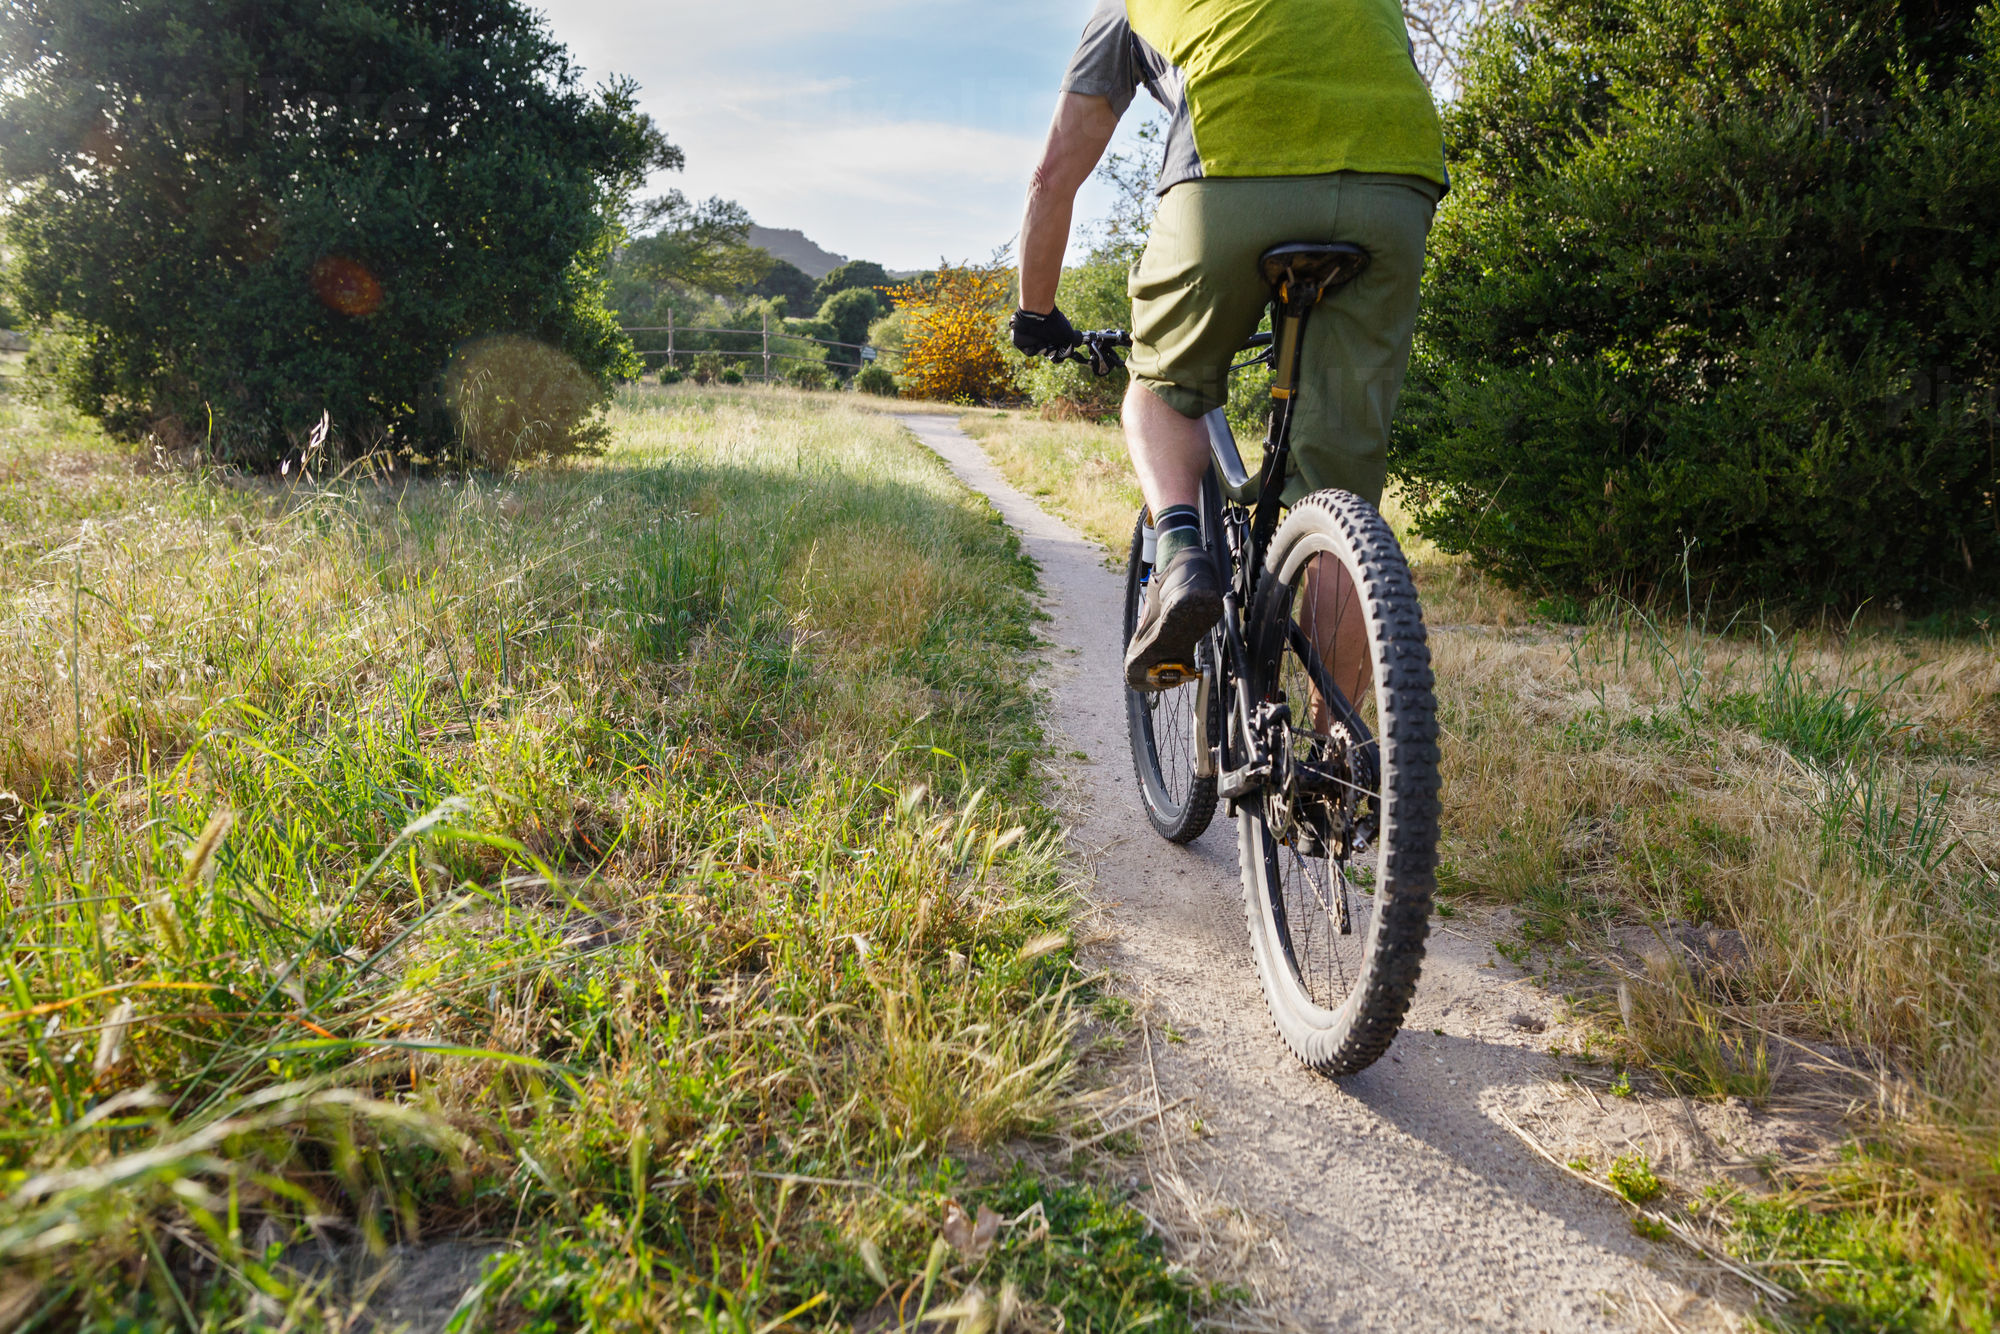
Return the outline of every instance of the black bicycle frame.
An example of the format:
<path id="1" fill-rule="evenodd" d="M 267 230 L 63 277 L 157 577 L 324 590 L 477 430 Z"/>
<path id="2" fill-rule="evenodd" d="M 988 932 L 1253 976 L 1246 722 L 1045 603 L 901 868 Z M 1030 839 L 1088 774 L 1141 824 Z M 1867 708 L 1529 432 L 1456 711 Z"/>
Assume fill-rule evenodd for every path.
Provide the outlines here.
<path id="1" fill-rule="evenodd" d="M 1255 498 L 1247 501 L 1249 477 L 1223 412 L 1218 408 L 1207 419 L 1213 461 L 1204 479 L 1204 522 L 1220 524 L 1211 547 L 1228 553 L 1234 576 L 1224 592 L 1224 613 L 1213 640 L 1219 678 L 1211 688 L 1225 688 L 1230 680 L 1251 681 L 1252 646 L 1245 641 L 1246 612 L 1255 604 L 1266 554 L 1279 522 L 1300 376 L 1299 353 L 1309 312 L 1321 294 L 1318 289 L 1286 289 L 1274 307 L 1273 351 L 1262 360 L 1275 359 L 1277 374 L 1271 390 L 1274 404 Z M 1252 713 L 1249 691 L 1224 690 L 1232 712 L 1224 737 L 1208 739 L 1219 755 L 1218 791 L 1232 806 L 1271 779 L 1271 759 L 1260 739 L 1270 722 Z"/>

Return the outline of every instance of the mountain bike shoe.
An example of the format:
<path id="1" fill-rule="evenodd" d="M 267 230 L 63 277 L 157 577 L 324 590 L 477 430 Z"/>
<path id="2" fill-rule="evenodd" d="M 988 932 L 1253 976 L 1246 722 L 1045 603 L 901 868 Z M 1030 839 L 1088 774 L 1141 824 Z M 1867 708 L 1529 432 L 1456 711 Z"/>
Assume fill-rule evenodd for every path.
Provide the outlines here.
<path id="1" fill-rule="evenodd" d="M 1219 620 L 1223 609 L 1221 585 L 1211 555 L 1200 547 L 1189 547 L 1155 570 L 1147 592 L 1146 604 L 1131 639 L 1125 661 L 1126 682 L 1132 689 L 1143 692 L 1165 690 L 1192 680 L 1199 674 L 1196 662 L 1198 643 Z"/>

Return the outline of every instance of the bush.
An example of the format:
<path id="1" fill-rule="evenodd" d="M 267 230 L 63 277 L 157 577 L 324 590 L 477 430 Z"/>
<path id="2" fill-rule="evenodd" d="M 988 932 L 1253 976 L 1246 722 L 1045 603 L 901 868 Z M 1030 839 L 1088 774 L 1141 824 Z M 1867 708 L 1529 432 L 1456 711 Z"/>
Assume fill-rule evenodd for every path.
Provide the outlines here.
<path id="1" fill-rule="evenodd" d="M 1012 268 L 997 263 L 986 266 L 940 266 L 935 274 L 895 289 L 891 295 L 904 319 L 903 386 L 916 397 L 947 402 L 983 403 L 1010 396 L 1013 386 L 1012 368 L 1001 347 L 1005 312 L 1011 308 Z"/>
<path id="2" fill-rule="evenodd" d="M 718 353 L 707 352 L 696 356 L 691 369 L 691 377 L 698 386 L 707 386 L 714 383 L 722 375 L 724 368 L 723 359 Z"/>
<path id="3" fill-rule="evenodd" d="M 665 386 L 671 386 L 682 382 L 685 376 L 678 368 L 672 365 L 668 365 L 659 372 L 659 383 Z"/>
<path id="4" fill-rule="evenodd" d="M 803 390 L 824 390 L 830 386 L 832 380 L 825 366 L 813 363 L 806 363 L 793 366 L 785 377 L 793 387 Z"/>
<path id="5" fill-rule="evenodd" d="M 848 288 L 829 297 L 819 310 L 819 320 L 830 328 L 829 341 L 857 346 L 827 348 L 829 366 L 838 374 L 851 375 L 858 367 L 858 345 L 866 344 L 870 327 L 886 312 L 887 302 L 873 290 L 865 288 Z"/>
<path id="6" fill-rule="evenodd" d="M 1435 227 L 1419 346 L 1393 454 L 1425 534 L 1515 584 L 1587 594 L 1689 589 L 1695 598 L 1822 608 L 1948 602 L 2000 592 L 2000 490 L 1995 459 L 2000 348 L 2000 14 L 1953 0 L 1906 24 L 1894 0 L 1831 8 L 1808 0 L 1537 0 L 1490 31 L 1467 65 L 1460 99 L 1447 116 L 1456 186 Z"/>
<path id="7" fill-rule="evenodd" d="M 859 391 L 882 397 L 896 397 L 900 392 L 895 375 L 876 362 L 865 366 L 854 378 L 854 387 Z"/>
<path id="8" fill-rule="evenodd" d="M 1122 370 L 1097 378 L 1088 367 L 1073 363 L 1054 364 L 1043 358 L 1029 358 L 1009 350 L 1018 385 L 1036 404 L 1063 414 L 1099 418 L 1117 415 L 1128 380 Z M 1114 258 L 1095 258 L 1064 270 L 1056 301 L 1078 330 L 1130 327 L 1131 305 L 1127 289 L 1129 266 Z"/>
<path id="9" fill-rule="evenodd" d="M 521 452 L 538 454 L 587 440 L 589 422 L 612 381 L 638 365 L 601 301 L 601 268 L 618 234 L 618 209 L 648 172 L 680 158 L 636 108 L 634 86 L 615 80 L 593 94 L 543 21 L 519 0 L 453 7 L 443 22 L 393 0 L 274 0 L 262 5 L 185 6 L 162 0 L 50 0 L 14 10 L 0 36 L 0 178 L 7 188 L 13 295 L 26 319 L 62 325 L 71 336 L 56 381 L 69 402 L 127 436 L 153 430 L 208 444 L 221 459 L 268 466 L 330 413 L 334 447 L 390 445 L 429 456 L 454 455 L 504 415 L 480 414 L 476 429 L 452 418 L 436 389 L 459 347 L 496 331 L 531 339 L 575 369 L 560 401 L 573 416 L 542 423 Z"/>
<path id="10" fill-rule="evenodd" d="M 740 386 L 745 383 L 745 377 L 742 371 L 734 366 L 730 366 L 723 369 L 715 379 L 723 385 Z"/>

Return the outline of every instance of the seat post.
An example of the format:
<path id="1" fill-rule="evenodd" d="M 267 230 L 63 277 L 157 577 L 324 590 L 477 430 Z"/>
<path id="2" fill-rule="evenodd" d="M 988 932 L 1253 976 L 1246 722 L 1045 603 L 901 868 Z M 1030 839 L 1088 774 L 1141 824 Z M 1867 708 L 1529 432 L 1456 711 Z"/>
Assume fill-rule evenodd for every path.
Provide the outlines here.
<path id="1" fill-rule="evenodd" d="M 1296 394 L 1299 371 L 1299 357 L 1306 317 L 1306 310 L 1293 311 L 1281 297 L 1277 311 L 1279 327 L 1276 370 L 1271 391 L 1272 397 L 1281 402 L 1289 400 Z"/>
<path id="2" fill-rule="evenodd" d="M 1310 311 L 1327 293 L 1339 290 L 1365 270 L 1371 258 L 1362 247 L 1342 242 L 1298 242 L 1276 246 L 1261 255 L 1258 269 L 1273 292 L 1276 369 L 1271 392 L 1274 400 L 1264 462 L 1250 532 L 1250 549 L 1246 556 L 1252 569 L 1259 569 L 1278 523 L 1284 479 L 1289 467 L 1290 435 L 1299 388 L 1303 334 Z"/>
<path id="3" fill-rule="evenodd" d="M 1263 470 L 1250 533 L 1250 560 L 1254 569 L 1260 566 L 1278 522 L 1289 459 L 1291 428 L 1299 390 L 1303 336 L 1309 314 L 1327 292 L 1339 290 L 1365 269 L 1370 259 L 1366 251 L 1352 244 L 1300 242 L 1275 247 L 1260 256 L 1260 272 L 1273 290 L 1276 369 L 1271 391 L 1274 400 Z"/>

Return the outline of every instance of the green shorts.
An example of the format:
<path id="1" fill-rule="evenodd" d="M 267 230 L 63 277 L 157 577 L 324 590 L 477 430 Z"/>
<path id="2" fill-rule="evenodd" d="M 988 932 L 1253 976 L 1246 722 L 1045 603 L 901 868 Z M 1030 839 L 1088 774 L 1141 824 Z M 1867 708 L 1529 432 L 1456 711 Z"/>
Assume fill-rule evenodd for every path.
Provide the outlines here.
<path id="1" fill-rule="evenodd" d="M 1271 246 L 1294 241 L 1348 242 L 1368 250 L 1372 260 L 1363 275 L 1312 311 L 1303 348 L 1300 396 L 1294 411 L 1292 464 L 1283 495 L 1288 504 L 1321 487 L 1340 487 L 1378 504 L 1386 477 L 1389 427 L 1411 353 L 1425 243 L 1442 188 L 1419 177 L 1343 172 L 1309 177 L 1214 178 L 1177 184 L 1162 198 L 1147 247 L 1130 275 L 1133 346 L 1128 365 L 1137 380 L 1186 417 L 1199 417 L 1228 401 L 1227 368 L 1259 324 L 1271 297 L 1258 271 L 1257 258 Z"/>

